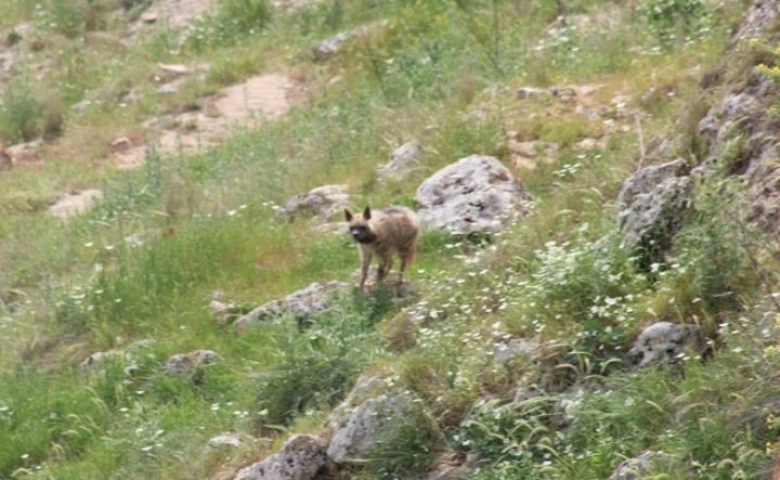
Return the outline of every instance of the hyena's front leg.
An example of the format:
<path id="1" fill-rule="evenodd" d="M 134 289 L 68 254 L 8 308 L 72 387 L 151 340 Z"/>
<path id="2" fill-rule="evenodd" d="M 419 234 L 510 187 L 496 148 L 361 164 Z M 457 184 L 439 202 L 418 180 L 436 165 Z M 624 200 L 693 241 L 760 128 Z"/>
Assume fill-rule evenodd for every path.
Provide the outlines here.
<path id="1" fill-rule="evenodd" d="M 381 284 L 386 277 L 390 270 L 392 266 L 392 256 L 390 253 L 386 253 L 380 256 L 380 263 L 378 269 L 377 284 Z"/>
<path id="2" fill-rule="evenodd" d="M 361 290 L 364 289 L 364 285 L 367 279 L 369 269 L 372 256 L 372 252 L 362 249 L 360 250 L 362 263 L 361 266 L 361 273 L 360 286 Z"/>

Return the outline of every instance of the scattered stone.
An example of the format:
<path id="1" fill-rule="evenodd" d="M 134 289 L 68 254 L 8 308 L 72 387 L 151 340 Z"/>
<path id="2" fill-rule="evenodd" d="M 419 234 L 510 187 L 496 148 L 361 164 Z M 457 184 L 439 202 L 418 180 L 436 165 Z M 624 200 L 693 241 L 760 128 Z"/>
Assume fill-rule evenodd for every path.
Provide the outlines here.
<path id="1" fill-rule="evenodd" d="M 343 211 L 348 205 L 351 198 L 348 192 L 348 185 L 328 185 L 315 188 L 306 193 L 296 195 L 286 202 L 282 209 L 277 211 L 277 216 L 286 218 L 290 221 L 294 221 L 297 217 L 305 217 L 310 218 L 319 223 L 331 220 L 338 215 L 343 217 Z"/>
<path id="2" fill-rule="evenodd" d="M 307 323 L 313 315 L 327 311 L 330 307 L 330 296 L 336 292 L 345 290 L 348 286 L 345 282 L 332 281 L 325 283 L 314 283 L 303 289 L 295 292 L 282 299 L 271 301 L 255 309 L 235 321 L 235 329 L 240 332 L 253 325 L 260 324 L 266 320 L 288 314 L 292 316 L 301 325 Z"/>
<path id="3" fill-rule="evenodd" d="M 530 209 L 531 196 L 522 184 L 500 161 L 493 157 L 477 155 L 473 155 L 462 159 L 440 170 L 421 184 L 414 198 L 420 207 L 417 213 L 423 226 L 453 234 L 493 233 L 499 230 L 504 223 L 515 217 L 527 214 Z"/>
<path id="4" fill-rule="evenodd" d="M 611 475 L 608 480 L 641 480 L 652 473 L 652 468 L 654 464 L 669 464 L 672 460 L 671 456 L 662 452 L 646 451 L 636 457 L 623 461 Z"/>
<path id="5" fill-rule="evenodd" d="M 215 436 L 208 440 L 206 448 L 207 451 L 224 448 L 224 447 L 233 448 L 237 448 L 243 445 L 244 441 L 240 435 L 233 433 L 226 433 Z"/>
<path id="6" fill-rule="evenodd" d="M 17 165 L 22 164 L 39 164 L 43 161 L 40 152 L 40 148 L 41 144 L 40 141 L 34 141 L 13 145 L 5 148 L 6 153 L 10 156 Z"/>
<path id="7" fill-rule="evenodd" d="M 531 87 L 522 87 L 516 90 L 515 94 L 518 99 L 529 99 L 543 97 L 552 96 L 552 92 L 548 89 L 535 88 Z"/>
<path id="8" fill-rule="evenodd" d="M 398 389 L 389 393 L 367 400 L 353 410 L 349 415 L 333 422 L 337 424 L 327 451 L 328 457 L 337 463 L 360 463 L 369 459 L 384 429 L 394 422 L 408 420 L 423 413 L 421 403 L 409 390 Z"/>
<path id="9" fill-rule="evenodd" d="M 557 144 L 535 140 L 529 141 L 524 141 L 518 140 L 519 136 L 517 132 L 511 131 L 507 133 L 507 147 L 509 155 L 509 160 L 517 167 L 523 168 L 531 170 L 535 169 L 540 162 L 548 163 L 552 161 L 557 153 L 559 148 Z"/>
<path id="10" fill-rule="evenodd" d="M 151 24 L 152 23 L 156 23 L 159 17 L 159 16 L 158 12 L 154 11 L 148 11 L 150 12 L 145 12 L 141 17 L 142 22 Z"/>
<path id="11" fill-rule="evenodd" d="M 78 365 L 81 371 L 87 371 L 94 370 L 103 366 L 104 366 L 107 361 L 121 359 L 125 359 L 125 354 L 123 351 L 111 349 L 111 350 L 96 352 L 90 355 Z"/>
<path id="12" fill-rule="evenodd" d="M 319 438 L 307 435 L 295 435 L 288 440 L 279 452 L 257 463 L 239 470 L 233 480 L 313 480 L 320 470 L 326 465 L 325 442 Z"/>
<path id="13" fill-rule="evenodd" d="M 693 355 L 704 355 L 708 348 L 708 343 L 697 325 L 683 325 L 664 321 L 653 324 L 643 330 L 640 334 L 629 352 L 630 355 L 634 356 L 639 367 L 643 367 L 653 364 L 673 364 L 681 361 L 687 352 Z"/>
<path id="14" fill-rule="evenodd" d="M 689 177 L 681 176 L 687 172 L 687 167 L 681 159 L 666 164 L 647 167 L 631 175 L 624 183 L 618 197 L 621 210 L 618 214 L 619 225 L 627 246 L 638 250 L 641 256 L 640 266 L 648 270 L 653 263 L 664 263 L 666 251 L 671 247 L 674 237 L 681 227 L 693 190 Z"/>
<path id="15" fill-rule="evenodd" d="M 127 137 L 120 137 L 111 142 L 111 147 L 114 152 L 119 152 L 123 153 L 128 151 L 132 148 L 133 144 L 131 140 Z"/>
<path id="16" fill-rule="evenodd" d="M 400 180 L 408 171 L 412 166 L 419 162 L 423 155 L 423 151 L 416 142 L 410 141 L 395 149 L 391 154 L 391 159 L 389 163 L 377 167 L 377 176 L 381 179 L 394 178 Z"/>
<path id="17" fill-rule="evenodd" d="M 332 57 L 340 50 L 344 43 L 355 34 L 352 32 L 342 32 L 322 42 L 314 47 L 312 51 L 314 56 L 317 61 L 324 61 Z"/>
<path id="18" fill-rule="evenodd" d="M 55 204 L 49 209 L 52 214 L 64 220 L 70 219 L 75 216 L 86 212 L 93 208 L 95 204 L 103 198 L 103 191 L 96 189 L 88 189 L 76 194 L 66 194 Z"/>
<path id="19" fill-rule="evenodd" d="M 541 346 L 537 340 L 532 340 L 515 337 L 517 338 L 501 339 L 493 344 L 493 353 L 494 365 L 497 367 L 510 367 L 519 360 L 527 364 L 532 363 L 537 355 Z"/>
<path id="20" fill-rule="evenodd" d="M 187 66 L 179 64 L 167 64 L 159 63 L 158 66 L 159 77 L 164 81 L 179 77 L 191 73 L 191 70 Z"/>
<path id="21" fill-rule="evenodd" d="M 222 359 L 216 352 L 209 350 L 197 350 L 184 354 L 176 354 L 172 356 L 166 361 L 165 368 L 166 373 L 173 376 L 181 376 L 192 375 L 198 372 L 204 366 L 218 362 Z"/>

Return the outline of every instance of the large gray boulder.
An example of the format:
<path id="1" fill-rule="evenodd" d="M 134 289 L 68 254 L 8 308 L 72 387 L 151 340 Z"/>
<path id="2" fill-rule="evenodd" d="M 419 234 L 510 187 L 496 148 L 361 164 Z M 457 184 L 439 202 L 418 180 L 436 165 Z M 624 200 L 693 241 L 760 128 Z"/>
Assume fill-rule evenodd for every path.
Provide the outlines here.
<path id="1" fill-rule="evenodd" d="M 419 206 L 418 215 L 423 226 L 452 234 L 495 233 L 512 218 L 529 213 L 532 198 L 520 181 L 497 158 L 472 154 L 440 170 L 421 184 L 417 191 L 415 199 Z"/>
<path id="2" fill-rule="evenodd" d="M 662 263 L 667 250 L 671 247 L 674 237 L 681 227 L 693 191 L 691 181 L 687 174 L 687 166 L 681 159 L 666 164 L 650 166 L 636 172 L 625 181 L 618 197 L 620 209 L 618 215 L 620 229 L 624 236 L 626 245 L 639 251 L 641 258 L 641 264 L 645 269 L 654 263 Z"/>
<path id="3" fill-rule="evenodd" d="M 410 418 L 418 418 L 422 413 L 422 404 L 409 390 L 398 389 L 391 392 L 367 400 L 352 410 L 349 415 L 340 415 L 330 423 L 335 424 L 333 436 L 327 450 L 327 456 L 337 463 L 362 463 L 370 458 L 379 441 L 382 434 L 395 422 L 406 421 Z"/>
<path id="4" fill-rule="evenodd" d="M 313 480 L 326 463 L 325 442 L 316 437 L 305 435 L 297 435 L 290 438 L 278 453 L 274 454 L 262 461 L 239 470 L 233 480 Z"/>
<path id="5" fill-rule="evenodd" d="M 260 324 L 264 321 L 284 315 L 290 315 L 296 319 L 299 324 L 305 324 L 313 315 L 327 311 L 331 304 L 331 297 L 335 292 L 342 291 L 348 288 L 347 283 L 336 281 L 320 283 L 314 283 L 283 298 L 269 302 L 254 309 L 236 320 L 234 327 L 240 332 L 253 325 Z"/>

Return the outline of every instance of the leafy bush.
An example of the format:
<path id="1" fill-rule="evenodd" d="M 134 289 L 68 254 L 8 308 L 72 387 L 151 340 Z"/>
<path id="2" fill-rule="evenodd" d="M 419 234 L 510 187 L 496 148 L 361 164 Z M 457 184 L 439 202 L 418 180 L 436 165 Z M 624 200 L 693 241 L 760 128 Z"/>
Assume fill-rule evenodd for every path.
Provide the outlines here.
<path id="1" fill-rule="evenodd" d="M 31 141 L 41 133 L 41 123 L 45 114 L 44 104 L 31 87 L 29 79 L 21 78 L 7 86 L 3 94 L 0 110 L 0 136 L 6 142 L 14 143 L 21 141 Z"/>
<path id="2" fill-rule="evenodd" d="M 712 26 L 712 12 L 706 1 L 702 0 L 650 0 L 644 4 L 641 12 L 649 24 L 651 29 L 662 45 L 668 47 L 676 42 L 688 40 L 690 36 L 699 37 L 702 31 Z"/>
<path id="3" fill-rule="evenodd" d="M 379 345 L 371 328 L 371 310 L 367 311 L 342 302 L 329 313 L 316 317 L 307 329 L 299 331 L 290 318 L 280 318 L 280 330 L 274 340 L 279 359 L 261 380 L 257 398 L 259 409 L 266 412 L 262 425 L 274 425 L 287 424 L 297 415 L 333 405 L 343 395 L 345 386 L 355 379 L 365 365 L 376 353 L 370 345 Z"/>
<path id="4" fill-rule="evenodd" d="M 433 467 L 435 447 L 441 442 L 441 436 L 434 420 L 423 412 L 419 411 L 382 426 L 377 433 L 377 444 L 371 454 L 367 467 L 368 472 L 383 480 L 389 480 L 401 478 L 421 478 Z"/>

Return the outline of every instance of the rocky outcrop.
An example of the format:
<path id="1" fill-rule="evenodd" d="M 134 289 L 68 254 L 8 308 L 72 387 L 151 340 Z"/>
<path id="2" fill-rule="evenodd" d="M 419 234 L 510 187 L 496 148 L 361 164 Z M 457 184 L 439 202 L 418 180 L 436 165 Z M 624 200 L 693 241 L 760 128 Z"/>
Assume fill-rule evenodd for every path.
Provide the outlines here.
<path id="1" fill-rule="evenodd" d="M 325 445 L 321 439 L 307 435 L 297 435 L 290 438 L 279 452 L 262 461 L 242 469 L 235 475 L 234 480 L 312 480 L 326 464 Z"/>
<path id="2" fill-rule="evenodd" d="M 652 263 L 662 263 L 667 250 L 671 247 L 674 237 L 681 227 L 692 193 L 691 179 L 687 175 L 687 166 L 681 159 L 666 164 L 650 166 L 636 172 L 625 181 L 618 197 L 620 208 L 618 215 L 620 229 L 624 236 L 626 245 L 637 250 L 641 258 L 641 266 L 648 269 Z"/>
<path id="3" fill-rule="evenodd" d="M 518 216 L 528 214 L 530 207 L 531 196 L 520 181 L 496 158 L 487 156 L 474 155 L 464 158 L 440 170 L 421 184 L 414 198 L 420 207 L 417 212 L 423 227 L 454 234 L 489 233 L 497 232 L 505 223 Z"/>
<path id="4" fill-rule="evenodd" d="M 663 321 L 650 325 L 641 332 L 629 352 L 636 360 L 639 367 L 655 364 L 672 364 L 681 361 L 686 354 L 700 355 L 706 353 L 708 345 L 699 327 L 695 325 L 684 325 Z"/>
<path id="5" fill-rule="evenodd" d="M 259 324 L 266 320 L 284 315 L 290 315 L 300 324 L 304 324 L 314 315 L 326 311 L 330 306 L 331 295 L 338 291 L 344 290 L 348 287 L 346 283 L 337 281 L 332 281 L 325 283 L 314 283 L 303 289 L 295 292 L 284 298 L 272 301 L 256 308 L 236 320 L 235 325 L 236 330 L 240 332 L 253 325 Z"/>
<path id="6" fill-rule="evenodd" d="M 776 161 L 780 153 L 777 133 L 780 128 L 780 118 L 771 112 L 780 99 L 774 80 L 754 67 L 760 64 L 776 64 L 776 58 L 767 60 L 766 55 L 755 53 L 757 49 L 750 45 L 749 39 L 760 38 L 760 42 L 776 43 L 778 28 L 780 24 L 780 1 L 762 1 L 752 5 L 731 41 L 726 59 L 721 67 L 706 78 L 707 84 L 702 87 L 708 91 L 724 90 L 723 97 L 713 105 L 699 122 L 697 132 L 704 151 L 701 163 L 694 171 L 698 174 L 708 175 L 715 173 L 747 179 L 747 197 L 752 213 L 750 220 L 769 233 L 780 233 L 780 168 Z"/>

